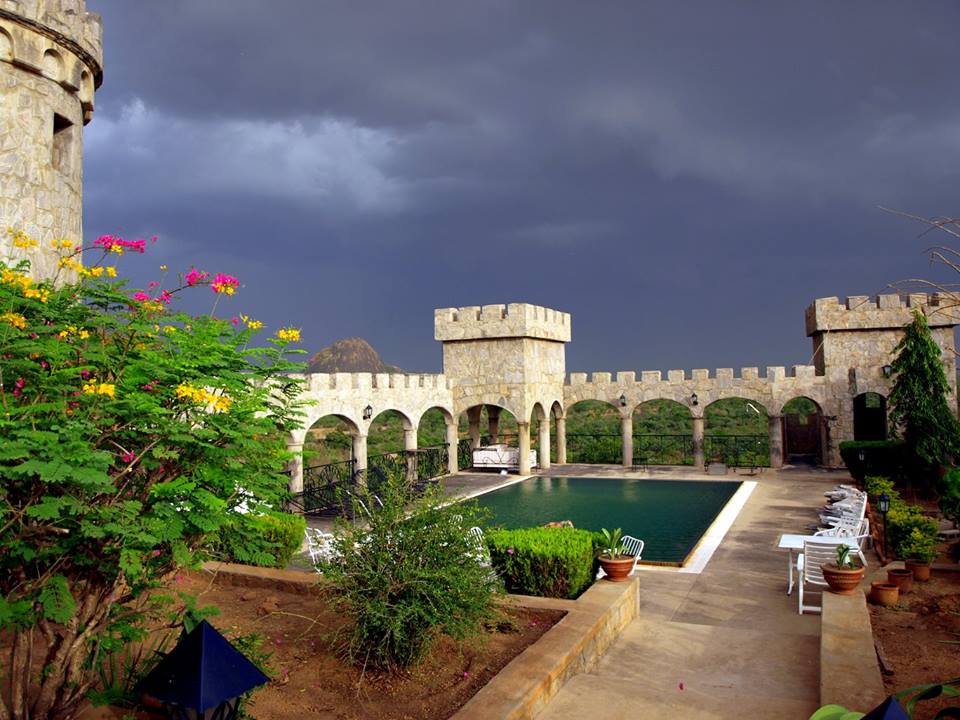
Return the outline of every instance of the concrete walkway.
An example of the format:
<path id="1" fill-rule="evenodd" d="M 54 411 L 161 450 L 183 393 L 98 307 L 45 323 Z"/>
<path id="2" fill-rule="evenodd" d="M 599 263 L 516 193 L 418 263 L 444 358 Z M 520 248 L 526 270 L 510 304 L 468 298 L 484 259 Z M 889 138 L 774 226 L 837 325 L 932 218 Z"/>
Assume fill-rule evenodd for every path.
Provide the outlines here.
<path id="1" fill-rule="evenodd" d="M 819 615 L 798 616 L 796 595 L 786 596 L 786 555 L 773 549 L 780 532 L 801 532 L 816 519 L 812 509 L 824 502 L 823 491 L 849 477 L 846 473 L 787 469 L 779 471 L 767 470 L 752 478 L 759 483 L 702 574 L 696 575 L 657 570 L 642 570 L 639 617 L 630 625 L 594 671 L 572 678 L 539 716 L 538 720 L 581 718 L 596 720 L 663 718 L 729 719 L 750 717 L 807 718 L 819 705 Z M 581 475 L 568 466 L 555 469 L 553 474 Z M 597 475 L 586 467 L 583 475 Z M 682 476 L 694 477 L 689 471 L 680 471 Z"/>

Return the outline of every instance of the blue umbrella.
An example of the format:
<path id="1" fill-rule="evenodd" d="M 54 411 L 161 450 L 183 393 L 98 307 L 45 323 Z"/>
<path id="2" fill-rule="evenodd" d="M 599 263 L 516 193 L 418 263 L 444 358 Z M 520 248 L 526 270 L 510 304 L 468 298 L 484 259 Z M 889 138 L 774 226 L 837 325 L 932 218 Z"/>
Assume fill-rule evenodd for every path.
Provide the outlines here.
<path id="1" fill-rule="evenodd" d="M 878 706 L 865 715 L 861 720 L 909 720 L 909 717 L 893 696 L 889 696 Z"/>

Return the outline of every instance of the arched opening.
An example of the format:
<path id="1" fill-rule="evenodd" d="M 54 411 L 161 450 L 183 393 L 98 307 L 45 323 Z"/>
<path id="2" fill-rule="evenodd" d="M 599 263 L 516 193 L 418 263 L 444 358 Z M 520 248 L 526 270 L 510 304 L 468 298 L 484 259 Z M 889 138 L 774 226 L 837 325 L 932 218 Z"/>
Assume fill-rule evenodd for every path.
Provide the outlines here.
<path id="1" fill-rule="evenodd" d="M 367 440 L 367 469 L 366 476 L 368 487 L 375 492 L 377 487 L 389 478 L 402 477 L 412 479 L 415 474 L 414 462 L 408 456 L 407 449 L 415 453 L 417 441 L 417 430 L 407 416 L 395 409 L 386 409 L 374 416 L 369 425 Z"/>
<path id="2" fill-rule="evenodd" d="M 723 463 L 729 466 L 750 467 L 770 466 L 769 437 L 769 423 L 767 409 L 757 401 L 739 397 L 719 399 L 707 406 L 704 411 L 704 456 L 707 463 Z"/>
<path id="3" fill-rule="evenodd" d="M 427 410 L 421 417 L 417 427 L 416 476 L 418 482 L 426 482 L 447 474 L 450 468 L 449 458 L 450 448 L 448 441 L 448 429 L 453 423 L 452 415 L 444 409 L 435 407 Z"/>
<path id="4" fill-rule="evenodd" d="M 666 399 L 654 399 L 642 403 L 635 408 L 633 414 L 633 465 L 694 465 L 693 419 L 688 407 L 677 401 Z"/>
<path id="5" fill-rule="evenodd" d="M 13 58 L 13 45 L 11 36 L 2 28 L 0 28 L 0 61 L 11 61 Z"/>
<path id="6" fill-rule="evenodd" d="M 485 404 L 471 407 L 460 414 L 458 421 L 458 467 L 462 469 L 484 469 L 499 470 L 513 467 L 510 462 L 519 451 L 519 435 L 516 417 L 507 409 L 497 405 Z"/>
<path id="7" fill-rule="evenodd" d="M 854 397 L 854 440 L 863 441 L 887 440 L 887 422 L 886 397 L 874 392 L 866 392 Z"/>
<path id="8" fill-rule="evenodd" d="M 337 513 L 342 509 L 345 495 L 358 480 L 356 453 L 360 435 L 357 425 L 347 417 L 332 414 L 319 417 L 307 431 L 303 447 L 303 484 L 301 497 L 294 499 L 294 505 L 311 514 Z"/>
<path id="9" fill-rule="evenodd" d="M 550 459 L 552 463 L 566 462 L 566 418 L 564 409 L 559 401 L 554 401 L 550 409 L 550 413 L 552 422 L 551 429 L 551 450 Z"/>
<path id="10" fill-rule="evenodd" d="M 621 415 L 617 408 L 610 403 L 599 400 L 583 400 L 566 409 L 566 447 L 568 463 L 608 464 L 621 464 L 623 460 L 623 445 L 621 429 Z"/>
<path id="11" fill-rule="evenodd" d="M 823 421 L 823 414 L 819 404 L 804 395 L 792 399 L 783 406 L 783 435 L 785 460 L 791 464 L 804 464 L 815 465 L 822 463 L 822 451 L 824 444 L 825 425 Z"/>
<path id="12" fill-rule="evenodd" d="M 63 79 L 64 73 L 63 69 L 64 65 L 60 54 L 54 50 L 49 49 L 44 52 L 43 59 L 43 75 L 50 79 L 59 82 Z"/>

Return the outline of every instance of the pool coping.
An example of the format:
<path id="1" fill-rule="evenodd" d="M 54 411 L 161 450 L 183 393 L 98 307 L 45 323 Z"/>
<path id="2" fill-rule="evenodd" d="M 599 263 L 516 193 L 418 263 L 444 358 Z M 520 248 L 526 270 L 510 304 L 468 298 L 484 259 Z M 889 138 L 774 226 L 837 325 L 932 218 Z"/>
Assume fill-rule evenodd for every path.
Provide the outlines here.
<path id="1" fill-rule="evenodd" d="M 620 478 L 602 477 L 592 478 L 588 476 L 576 475 L 565 476 L 559 475 L 527 475 L 509 477 L 504 482 L 456 497 L 449 504 L 481 496 L 535 477 L 574 477 L 601 480 L 654 480 L 658 482 L 722 482 L 739 483 L 740 487 L 728 500 L 680 564 L 670 563 L 639 562 L 636 569 L 646 572 L 668 572 L 686 574 L 701 574 L 758 484 L 758 481 L 741 479 L 721 480 L 710 478 Z"/>

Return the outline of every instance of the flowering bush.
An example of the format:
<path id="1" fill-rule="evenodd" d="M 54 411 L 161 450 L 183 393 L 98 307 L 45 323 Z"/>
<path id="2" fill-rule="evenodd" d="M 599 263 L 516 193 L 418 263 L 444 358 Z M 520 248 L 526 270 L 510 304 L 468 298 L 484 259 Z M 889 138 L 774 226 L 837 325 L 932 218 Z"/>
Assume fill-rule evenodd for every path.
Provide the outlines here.
<path id="1" fill-rule="evenodd" d="M 99 253 L 99 263 L 82 265 L 79 248 L 59 240 L 52 244 L 67 282 L 37 282 L 30 277 L 28 264 L 0 265 L 0 636 L 9 652 L 0 693 L 0 718 L 71 718 L 94 686 L 98 664 L 142 637 L 160 594 L 153 591 L 179 567 L 197 565 L 221 527 L 255 515 L 271 515 L 286 497 L 286 437 L 297 421 L 299 386 L 287 373 L 300 368 L 286 359 L 291 337 L 273 337 L 262 347 L 250 346 L 261 323 L 181 314 L 172 309 L 172 301 L 187 288 L 212 290 L 215 302 L 239 288 L 236 278 L 193 271 L 172 281 L 166 272 L 146 290 L 129 291 L 107 260 L 124 252 L 145 253 L 148 241 L 103 236 L 85 250 L 88 255 Z M 36 247 L 36 241 L 11 231 L 17 247 Z"/>

